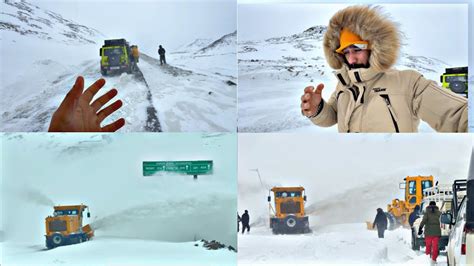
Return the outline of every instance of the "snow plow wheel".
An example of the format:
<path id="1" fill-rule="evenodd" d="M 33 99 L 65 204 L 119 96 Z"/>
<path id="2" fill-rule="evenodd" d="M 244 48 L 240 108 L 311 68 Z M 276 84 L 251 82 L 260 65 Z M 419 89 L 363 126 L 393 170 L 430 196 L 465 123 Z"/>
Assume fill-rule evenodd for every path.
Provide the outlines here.
<path id="1" fill-rule="evenodd" d="M 286 224 L 289 228 L 293 228 L 295 227 L 297 222 L 295 218 L 291 216 L 287 217 L 285 222 Z"/>
<path id="2" fill-rule="evenodd" d="M 64 240 L 63 236 L 61 234 L 57 233 L 56 233 L 52 236 L 51 240 L 54 245 L 55 246 L 59 246 L 63 244 Z"/>

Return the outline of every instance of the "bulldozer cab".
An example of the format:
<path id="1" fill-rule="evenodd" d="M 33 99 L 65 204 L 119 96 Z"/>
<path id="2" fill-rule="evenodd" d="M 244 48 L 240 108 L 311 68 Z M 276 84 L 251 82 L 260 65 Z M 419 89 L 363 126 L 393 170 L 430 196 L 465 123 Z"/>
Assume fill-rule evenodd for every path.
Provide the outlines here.
<path id="1" fill-rule="evenodd" d="M 286 217 L 288 215 L 292 214 L 302 218 L 305 214 L 304 208 L 304 204 L 306 200 L 306 195 L 304 195 L 304 187 L 273 187 L 269 192 L 268 201 L 271 202 L 271 191 L 274 195 L 274 209 L 275 217 L 282 218 Z"/>
<path id="2" fill-rule="evenodd" d="M 420 205 L 422 201 L 425 190 L 429 188 L 433 187 L 433 176 L 408 176 L 404 179 L 406 183 L 402 183 L 400 187 L 405 190 L 405 203 L 410 210 L 414 209 L 416 205 Z"/>

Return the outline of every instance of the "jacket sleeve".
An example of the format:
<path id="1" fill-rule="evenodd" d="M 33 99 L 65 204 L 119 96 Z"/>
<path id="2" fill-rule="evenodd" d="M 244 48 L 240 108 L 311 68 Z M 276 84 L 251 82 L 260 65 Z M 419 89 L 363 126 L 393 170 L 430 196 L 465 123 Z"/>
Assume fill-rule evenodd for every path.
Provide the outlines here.
<path id="1" fill-rule="evenodd" d="M 411 82 L 414 89 L 413 106 L 413 110 L 414 114 L 427 123 L 434 129 L 439 132 L 467 132 L 468 110 L 467 99 L 464 98 L 452 92 L 437 85 L 434 81 L 426 79 L 420 74 L 418 72 L 410 70 L 411 74 Z"/>
<path id="2" fill-rule="evenodd" d="M 328 101 L 327 102 L 322 99 L 322 102 L 323 106 L 319 114 L 315 117 L 310 119 L 313 123 L 319 126 L 325 127 L 329 127 L 332 126 L 337 123 L 337 100 L 336 98 L 337 90 L 335 90 Z"/>
<path id="3" fill-rule="evenodd" d="M 423 228 L 427 221 L 428 214 L 427 216 L 426 212 L 425 215 L 423 217 L 421 222 L 419 226 L 419 230 Z"/>

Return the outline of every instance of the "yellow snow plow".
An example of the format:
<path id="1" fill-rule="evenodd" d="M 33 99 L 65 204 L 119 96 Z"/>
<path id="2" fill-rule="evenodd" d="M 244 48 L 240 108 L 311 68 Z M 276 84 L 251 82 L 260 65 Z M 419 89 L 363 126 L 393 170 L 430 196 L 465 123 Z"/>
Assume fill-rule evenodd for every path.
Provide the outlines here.
<path id="1" fill-rule="evenodd" d="M 53 215 L 49 216 L 45 219 L 46 231 L 46 247 L 49 249 L 60 246 L 79 243 L 90 240 L 94 236 L 94 232 L 89 225 L 82 226 L 83 218 L 83 213 L 85 209 L 88 209 L 88 206 L 82 204 L 79 205 L 55 206 Z M 91 217 L 89 211 L 87 213 L 87 217 Z"/>
<path id="2" fill-rule="evenodd" d="M 306 233 L 310 232 L 308 216 L 305 213 L 305 207 L 306 195 L 303 195 L 305 190 L 303 187 L 273 187 L 269 192 L 268 200 L 270 212 L 270 227 L 274 234 Z M 273 192 L 274 198 L 274 209 L 271 203 L 271 192 Z"/>

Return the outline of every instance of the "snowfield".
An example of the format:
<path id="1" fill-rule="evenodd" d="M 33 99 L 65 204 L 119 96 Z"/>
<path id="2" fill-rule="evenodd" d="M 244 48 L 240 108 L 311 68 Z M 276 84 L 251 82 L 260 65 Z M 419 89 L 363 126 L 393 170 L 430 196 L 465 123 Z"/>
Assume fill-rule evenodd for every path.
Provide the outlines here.
<path id="1" fill-rule="evenodd" d="M 237 248 L 237 238 L 235 232 L 236 194 L 236 137 L 231 134 L 55 134 L 48 133 L 27 134 L 10 133 L 2 135 L 2 154 L 9 154 L 3 160 L 1 192 L 2 196 L 1 250 L 3 259 L 2 265 L 122 265 L 216 265 L 236 265 L 237 253 L 228 247 Z M 53 205 L 76 205 L 81 203 L 89 206 L 91 218 L 84 217 L 83 225 L 90 224 L 95 231 L 95 237 L 88 242 L 60 247 L 50 250 L 45 250 L 45 218 L 53 213 Z M 199 175 L 197 181 L 191 176 L 169 173 L 164 173 L 143 177 L 142 161 L 172 161 L 194 160 L 213 160 L 213 173 L 206 175 Z M 201 239 L 209 241 L 215 240 L 224 245 L 221 249 L 209 250 L 202 245 Z"/>
<path id="2" fill-rule="evenodd" d="M 238 205 L 239 215 L 248 210 L 250 217 L 250 234 L 238 235 L 238 262 L 243 265 L 348 265 L 352 264 L 369 265 L 429 265 L 429 259 L 421 252 L 411 251 L 411 230 L 399 228 L 393 231 L 385 231 L 385 239 L 378 239 L 376 231 L 367 230 L 366 222 L 373 222 L 378 207 L 385 209 L 393 199 L 404 199 L 404 191 L 399 189 L 399 185 L 406 176 L 433 175 L 436 183 L 449 184 L 455 179 L 466 178 L 473 138 L 467 134 L 430 134 L 428 138 L 423 134 L 326 134 L 276 133 L 260 134 L 240 133 L 238 143 L 239 147 L 238 184 L 239 188 Z M 270 189 L 276 186 L 301 186 L 305 188 L 306 201 L 305 210 L 312 233 L 297 235 L 273 235 L 269 226 L 270 209 L 267 199 Z M 446 256 L 442 252 L 437 265 L 446 265 Z"/>
<path id="3" fill-rule="evenodd" d="M 217 266 L 222 265 L 236 265 L 236 253 L 228 250 L 208 250 L 203 247 L 200 241 L 193 242 L 177 243 L 147 240 L 101 237 L 95 237 L 93 240 L 79 244 L 59 247 L 51 250 L 46 250 L 43 245 L 32 245 L 30 243 L 3 244 L 2 247 L 8 251 L 4 254 L 4 265 L 118 265 L 213 265 Z"/>
<path id="4" fill-rule="evenodd" d="M 315 25 L 301 32 L 283 36 L 275 35 L 271 38 L 263 39 L 243 39 L 239 34 L 238 53 L 239 86 L 238 101 L 238 132 L 337 132 L 337 126 L 326 128 L 316 126 L 308 119 L 301 115 L 300 103 L 304 88 L 308 86 L 316 86 L 322 82 L 325 86 L 322 94 L 324 99 L 329 99 L 337 84 L 337 79 L 333 74 L 334 70 L 329 67 L 326 61 L 322 47 L 326 26 L 320 25 Z M 394 67 L 399 70 L 412 69 L 421 73 L 426 77 L 439 83 L 440 76 L 450 64 L 438 59 L 422 55 L 414 55 L 409 53 L 411 47 L 406 44 L 409 40 L 403 40 L 404 44 L 400 53 L 399 59 Z M 418 127 L 419 132 L 433 132 L 430 126 L 422 121 Z M 247 15 L 253 20 L 254 13 L 239 12 L 240 21 L 244 21 Z M 282 16 L 278 11 L 274 14 L 269 11 L 268 16 Z M 262 28 L 246 28 L 255 36 L 254 31 Z M 277 30 L 269 26 L 267 35 Z M 293 12 L 298 9 L 289 9 L 288 13 Z M 246 32 L 240 35 L 250 34 Z"/>
<path id="5" fill-rule="evenodd" d="M 104 40 L 117 37 L 109 37 L 97 30 L 62 17 L 61 15 L 26 2 L 2 2 L 0 5 L 5 12 L 0 21 L 6 25 L 1 30 L 1 40 L 0 95 L 0 132 L 36 132 L 47 131 L 52 115 L 74 83 L 77 76 L 82 75 L 85 80 L 85 89 L 101 77 L 99 50 Z M 118 99 L 123 100 L 124 106 L 102 123 L 103 126 L 121 117 L 125 118 L 126 124 L 119 132 L 235 132 L 237 117 L 237 92 L 236 31 L 215 40 L 209 39 L 185 46 L 175 55 L 170 47 L 167 52 L 167 65 L 159 66 L 158 54 L 148 55 L 142 52 L 138 66 L 141 71 L 137 73 L 104 77 L 107 83 L 96 96 L 96 98 L 114 87 L 118 90 L 118 94 L 110 103 Z M 141 47 L 140 40 L 129 40 L 132 43 Z M 123 33 L 124 38 L 130 34 Z"/>
<path id="6" fill-rule="evenodd" d="M 252 230 L 251 234 L 239 235 L 239 265 L 273 265 L 278 264 L 305 265 L 335 265 L 349 265 L 353 264 L 366 265 L 430 265 L 430 258 L 424 254 L 424 250 L 417 252 L 410 249 L 410 229 L 397 229 L 393 231 L 386 231 L 384 239 L 378 239 L 376 231 L 367 230 L 365 224 L 359 223 L 322 226 L 318 228 L 313 228 L 312 234 L 296 235 L 273 235 L 269 229 L 260 227 Z M 439 256 L 438 265 L 446 265 L 446 256 Z"/>

